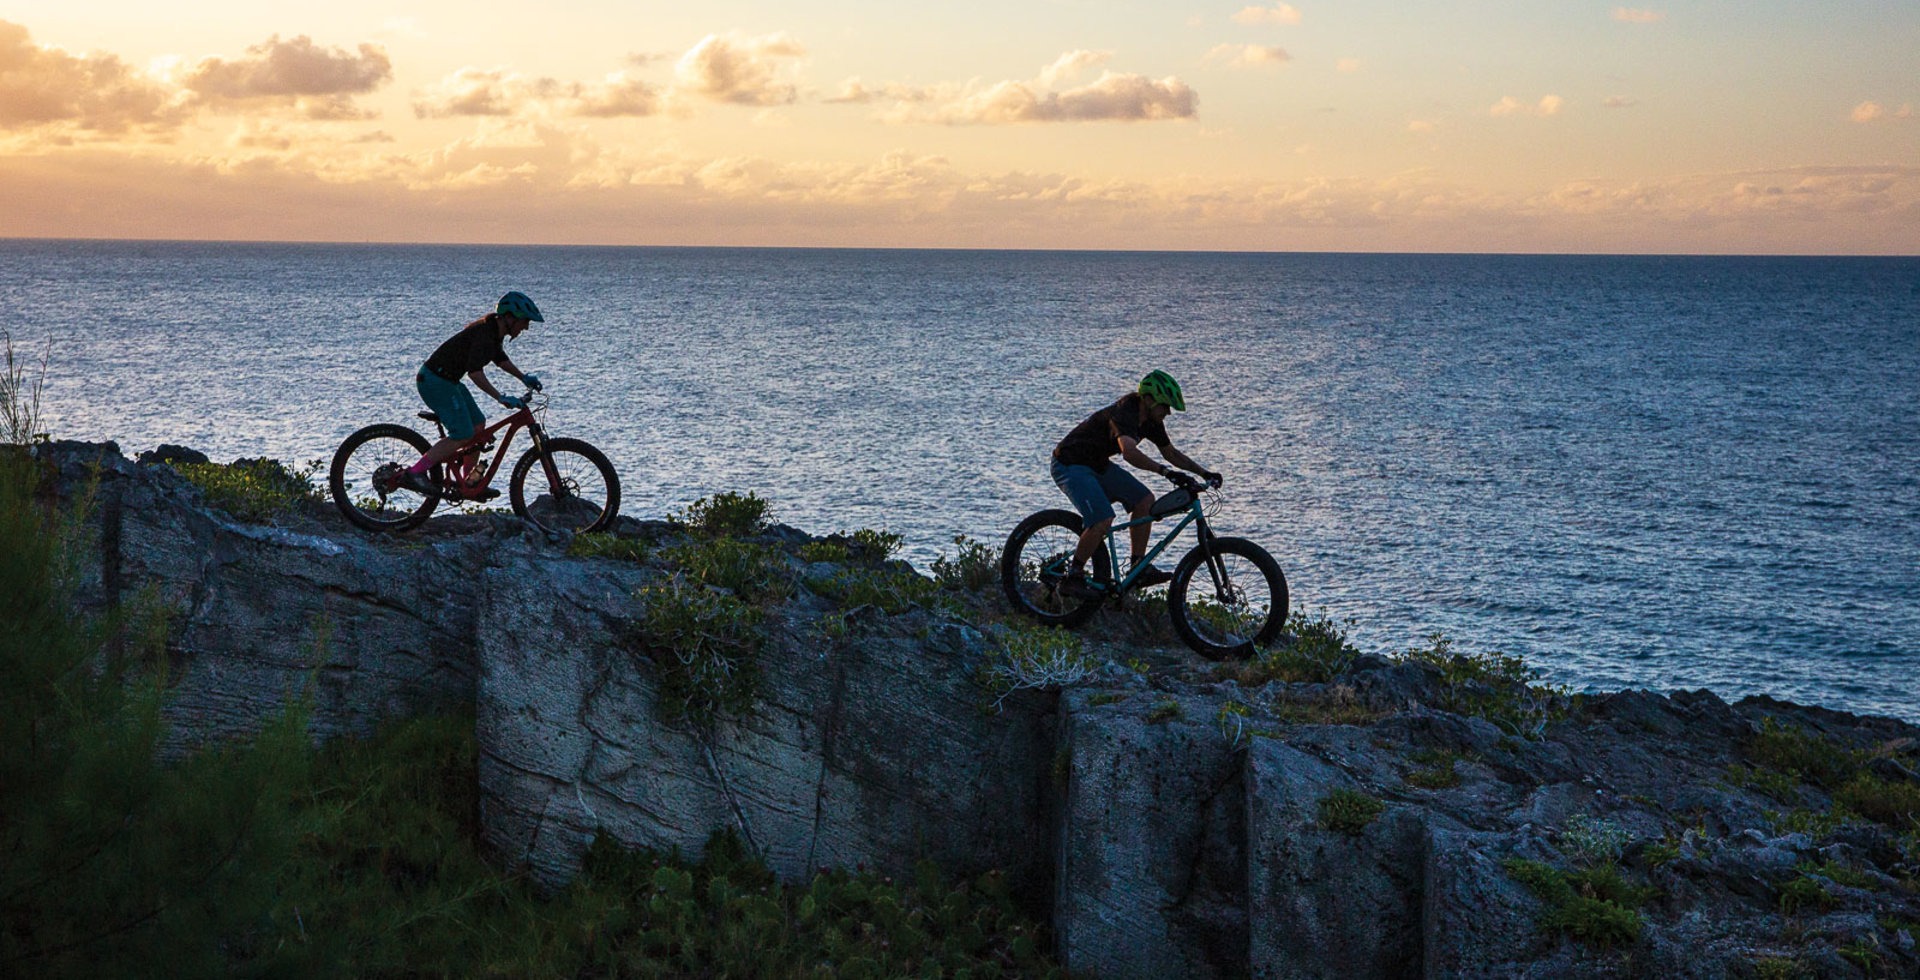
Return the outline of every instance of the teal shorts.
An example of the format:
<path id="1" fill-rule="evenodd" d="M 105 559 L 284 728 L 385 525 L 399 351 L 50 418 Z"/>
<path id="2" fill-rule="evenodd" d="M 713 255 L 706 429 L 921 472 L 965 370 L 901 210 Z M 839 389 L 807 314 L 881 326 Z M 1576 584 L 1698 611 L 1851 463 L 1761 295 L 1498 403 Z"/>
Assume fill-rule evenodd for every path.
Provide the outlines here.
<path id="1" fill-rule="evenodd" d="M 437 414 L 451 439 L 470 439 L 486 421 L 468 388 L 462 383 L 446 380 L 423 366 L 416 376 L 416 388 L 426 405 Z"/>

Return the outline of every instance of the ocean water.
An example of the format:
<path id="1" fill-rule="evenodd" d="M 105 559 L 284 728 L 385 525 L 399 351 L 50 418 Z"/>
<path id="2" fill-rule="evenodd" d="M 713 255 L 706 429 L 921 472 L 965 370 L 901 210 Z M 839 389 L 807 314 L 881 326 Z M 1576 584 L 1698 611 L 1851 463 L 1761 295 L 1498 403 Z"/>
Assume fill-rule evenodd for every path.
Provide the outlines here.
<path id="1" fill-rule="evenodd" d="M 36 357 L 52 341 L 43 412 L 56 437 L 117 440 L 129 454 L 169 441 L 223 458 L 268 455 L 299 463 L 328 458 L 343 436 L 368 422 L 412 420 L 412 372 L 433 347 L 511 287 L 529 292 L 549 318 L 508 347 L 514 361 L 548 381 L 550 429 L 603 447 L 623 477 L 623 514 L 658 518 L 712 492 L 750 490 L 772 500 L 776 518 L 816 533 L 872 526 L 904 534 L 909 558 L 923 567 L 962 534 L 996 544 L 1026 512 L 1066 504 L 1046 475 L 1047 452 L 1063 432 L 1157 366 L 1181 379 L 1190 409 L 1169 421 L 1175 444 L 1228 477 L 1218 529 L 1263 543 L 1286 569 L 1297 606 L 1347 621 L 1363 650 L 1400 651 L 1444 632 L 1461 649 L 1519 654 L 1574 689 L 1710 687 L 1729 697 L 1755 692 L 1920 721 L 1920 259 L 1080 253 L 465 247 L 0 241 L 0 292 L 17 352 Z"/>

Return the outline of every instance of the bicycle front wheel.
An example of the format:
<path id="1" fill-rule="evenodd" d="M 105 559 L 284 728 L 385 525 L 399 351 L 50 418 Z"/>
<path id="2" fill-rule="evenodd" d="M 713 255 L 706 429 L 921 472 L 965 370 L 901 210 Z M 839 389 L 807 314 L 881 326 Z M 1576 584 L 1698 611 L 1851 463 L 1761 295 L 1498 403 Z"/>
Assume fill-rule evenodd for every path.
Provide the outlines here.
<path id="1" fill-rule="evenodd" d="M 1287 619 L 1289 598 L 1287 583 L 1276 561 L 1260 546 L 1241 538 L 1212 538 L 1210 545 L 1203 545 L 1186 554 L 1176 568 L 1168 590 L 1169 613 L 1176 631 L 1188 645 L 1209 659 L 1246 659 L 1253 655 L 1257 646 L 1269 645 L 1277 638 Z"/>
<path id="2" fill-rule="evenodd" d="M 1001 571 L 1003 591 L 1014 609 L 1050 626 L 1072 627 L 1083 623 L 1099 608 L 1099 598 L 1075 598 L 1061 591 L 1081 534 L 1082 520 L 1076 512 L 1055 509 L 1042 511 L 1023 520 L 1011 533 L 1002 552 Z M 1102 543 L 1090 560 L 1102 579 L 1111 577 L 1104 572 L 1110 567 L 1106 545 Z"/>
<path id="3" fill-rule="evenodd" d="M 611 463 L 598 449 L 578 439 L 547 439 L 543 448 L 530 449 L 516 464 L 510 479 L 510 501 L 515 514 L 544 530 L 577 533 L 602 532 L 613 526 L 619 506 L 619 481 Z"/>

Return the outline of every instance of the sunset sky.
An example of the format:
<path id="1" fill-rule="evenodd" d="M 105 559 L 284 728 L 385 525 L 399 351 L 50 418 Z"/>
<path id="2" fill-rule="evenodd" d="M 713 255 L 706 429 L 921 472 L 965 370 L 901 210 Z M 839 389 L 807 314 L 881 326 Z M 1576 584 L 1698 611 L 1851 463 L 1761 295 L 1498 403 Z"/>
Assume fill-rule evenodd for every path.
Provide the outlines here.
<path id="1" fill-rule="evenodd" d="M 499 3 L 344 0 L 300 6 L 217 0 L 159 3 L 0 0 L 0 237 L 1141 249 L 1920 254 L 1920 4 L 1904 0 L 1660 4 L 1644 8 L 1567 2 L 1287 3 L 1036 0 L 894 5 L 862 0 Z"/>

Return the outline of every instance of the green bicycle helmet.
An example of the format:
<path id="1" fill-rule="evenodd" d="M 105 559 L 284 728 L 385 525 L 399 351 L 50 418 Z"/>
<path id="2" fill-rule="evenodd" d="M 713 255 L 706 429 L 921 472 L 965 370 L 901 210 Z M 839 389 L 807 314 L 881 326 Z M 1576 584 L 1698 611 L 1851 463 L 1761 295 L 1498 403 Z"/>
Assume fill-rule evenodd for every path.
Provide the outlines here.
<path id="1" fill-rule="evenodd" d="M 497 303 L 497 313 L 525 319 L 530 321 L 545 322 L 539 310 L 529 297 L 518 291 L 509 291 Z"/>
<path id="2" fill-rule="evenodd" d="M 1177 411 L 1184 411 L 1185 407 L 1180 387 L 1174 378 L 1162 370 L 1156 369 L 1141 379 L 1138 390 L 1142 395 Z"/>

